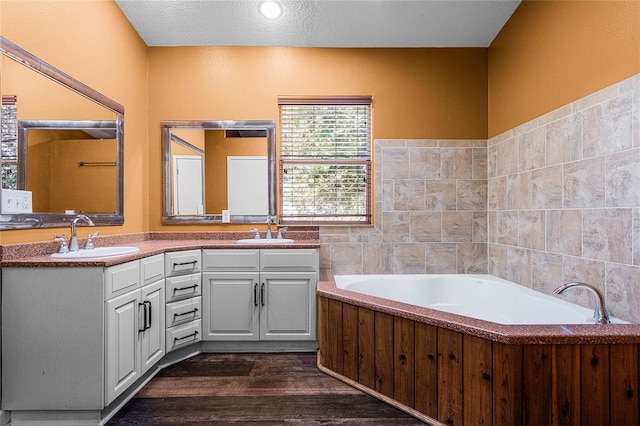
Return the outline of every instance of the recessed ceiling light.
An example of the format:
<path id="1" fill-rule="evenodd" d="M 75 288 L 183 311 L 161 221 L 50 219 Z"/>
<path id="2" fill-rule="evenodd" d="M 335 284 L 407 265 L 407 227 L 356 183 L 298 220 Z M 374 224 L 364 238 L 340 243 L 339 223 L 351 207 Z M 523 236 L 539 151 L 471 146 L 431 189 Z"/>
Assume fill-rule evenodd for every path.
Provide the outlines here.
<path id="1" fill-rule="evenodd" d="M 259 12 L 268 19 L 276 19 L 281 16 L 283 11 L 281 6 L 278 2 L 274 1 L 263 1 L 259 3 L 258 8 Z"/>

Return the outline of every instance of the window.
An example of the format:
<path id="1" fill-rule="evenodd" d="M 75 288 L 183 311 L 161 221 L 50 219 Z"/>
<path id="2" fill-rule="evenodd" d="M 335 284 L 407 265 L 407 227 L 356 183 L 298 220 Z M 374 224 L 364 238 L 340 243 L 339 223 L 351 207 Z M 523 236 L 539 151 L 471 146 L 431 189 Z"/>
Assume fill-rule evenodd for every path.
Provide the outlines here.
<path id="1" fill-rule="evenodd" d="M 333 97 L 329 98 L 279 98 L 281 135 L 280 144 L 280 218 L 282 223 L 371 224 L 371 97 Z"/>

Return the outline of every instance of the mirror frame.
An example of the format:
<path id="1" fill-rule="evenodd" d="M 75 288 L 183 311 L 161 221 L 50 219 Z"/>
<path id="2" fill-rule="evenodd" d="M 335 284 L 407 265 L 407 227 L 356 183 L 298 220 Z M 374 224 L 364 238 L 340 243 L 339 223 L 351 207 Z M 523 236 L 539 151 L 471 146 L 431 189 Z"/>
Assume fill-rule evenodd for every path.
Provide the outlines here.
<path id="1" fill-rule="evenodd" d="M 210 120 L 180 120 L 176 121 L 161 121 L 163 165 L 162 185 L 164 206 L 162 224 L 222 224 L 222 214 L 186 215 L 174 215 L 172 211 L 171 176 L 171 129 L 233 130 L 266 130 L 268 165 L 267 163 L 268 181 L 268 215 L 232 215 L 229 223 L 236 224 L 247 224 L 266 223 L 268 219 L 274 219 L 276 215 L 276 172 L 275 168 L 276 140 L 276 126 L 275 121 L 263 120 L 226 120 L 222 121 Z"/>
<path id="2" fill-rule="evenodd" d="M 30 69 L 54 81 L 84 97 L 115 113 L 116 131 L 116 157 L 117 165 L 116 210 L 112 213 L 99 213 L 87 214 L 96 226 L 103 226 L 122 225 L 124 221 L 124 110 L 123 106 L 33 55 L 4 38 L 0 36 L 0 54 L 18 62 Z M 54 213 L 35 213 L 5 214 L 0 214 L 0 230 L 34 228 L 67 227 L 75 217 L 75 214 Z"/>

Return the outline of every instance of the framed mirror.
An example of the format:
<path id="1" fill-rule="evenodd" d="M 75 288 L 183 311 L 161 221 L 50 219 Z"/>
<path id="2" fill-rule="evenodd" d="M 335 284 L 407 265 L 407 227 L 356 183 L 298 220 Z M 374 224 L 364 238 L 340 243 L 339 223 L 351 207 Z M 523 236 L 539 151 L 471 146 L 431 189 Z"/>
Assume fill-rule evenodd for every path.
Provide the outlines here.
<path id="1" fill-rule="evenodd" d="M 276 213 L 275 190 L 276 181 L 275 160 L 275 122 L 258 120 L 238 121 L 162 121 L 163 171 L 163 195 L 164 203 L 163 224 L 265 223 L 269 217 L 274 218 Z"/>
<path id="2" fill-rule="evenodd" d="M 2 172 L 0 229 L 12 229 L 67 226 L 79 212 L 89 216 L 96 225 L 120 225 L 124 222 L 123 209 L 123 141 L 124 107 L 31 54 L 0 36 L 0 54 L 2 102 L 2 146 L 0 166 Z M 15 208 L 14 198 L 28 196 L 29 202 Z"/>

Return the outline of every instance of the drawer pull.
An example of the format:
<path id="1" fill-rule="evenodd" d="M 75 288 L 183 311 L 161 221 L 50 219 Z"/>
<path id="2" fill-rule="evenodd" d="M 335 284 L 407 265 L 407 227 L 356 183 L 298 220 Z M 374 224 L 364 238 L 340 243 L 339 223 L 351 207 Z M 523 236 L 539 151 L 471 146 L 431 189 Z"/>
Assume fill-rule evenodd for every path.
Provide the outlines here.
<path id="1" fill-rule="evenodd" d="M 194 308 L 193 310 L 181 313 L 174 313 L 174 318 L 177 317 L 188 315 L 192 315 L 190 314 L 196 315 L 198 311 L 198 308 Z"/>
<path id="2" fill-rule="evenodd" d="M 195 268 L 198 261 L 199 260 L 192 260 L 194 261 L 182 262 L 177 262 L 179 263 L 174 262 L 173 265 L 172 269 L 174 269 L 178 266 L 193 265 L 194 269 Z"/>
<path id="3" fill-rule="evenodd" d="M 197 332 L 199 331 L 194 331 L 193 333 L 180 337 L 174 337 L 174 343 L 178 341 L 184 340 L 190 338 L 196 338 L 199 333 Z"/>
<path id="4" fill-rule="evenodd" d="M 178 288 L 174 288 L 173 291 L 174 293 L 180 291 L 188 290 L 189 289 L 193 289 L 195 290 L 198 286 L 198 284 L 193 284 L 195 285 L 184 287 Z"/>
<path id="5" fill-rule="evenodd" d="M 261 306 L 265 306 L 265 298 L 264 293 L 265 285 L 263 282 L 261 285 L 261 291 L 260 289 L 261 295 Z"/>

